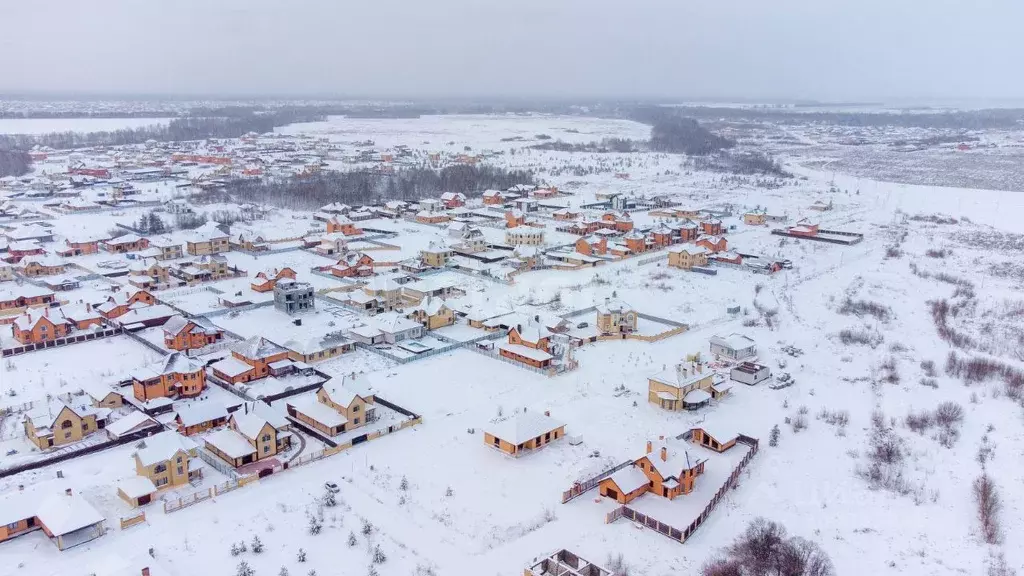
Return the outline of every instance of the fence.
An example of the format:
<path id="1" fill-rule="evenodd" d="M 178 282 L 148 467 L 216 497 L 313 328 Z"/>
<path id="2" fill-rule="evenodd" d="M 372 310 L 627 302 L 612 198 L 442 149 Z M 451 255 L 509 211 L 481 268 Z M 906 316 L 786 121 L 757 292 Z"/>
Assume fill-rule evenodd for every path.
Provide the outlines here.
<path id="1" fill-rule="evenodd" d="M 575 483 L 570 489 L 563 492 L 562 497 L 562 504 L 566 503 L 594 488 L 604 479 L 618 471 L 635 463 L 631 460 L 627 460 L 596 475 L 582 482 Z"/>
<path id="2" fill-rule="evenodd" d="M 204 449 L 200 448 L 198 451 L 199 456 L 205 463 L 233 480 L 238 478 L 238 474 L 232 467 Z"/>
<path id="3" fill-rule="evenodd" d="M 83 342 L 104 338 L 119 334 L 123 331 L 121 327 L 107 328 L 102 330 L 75 334 L 75 335 L 39 343 L 27 344 L 10 348 L 6 348 L 2 350 L 2 357 L 8 357 L 45 349 L 63 346 Z"/>
<path id="4" fill-rule="evenodd" d="M 158 429 L 151 427 L 120 437 L 115 440 L 108 440 L 95 444 L 82 447 L 78 449 L 69 449 L 72 445 L 65 446 L 66 450 L 47 458 L 43 458 L 8 468 L 0 470 L 0 478 L 11 476 L 26 471 L 38 469 L 84 455 L 96 453 L 114 447 L 130 443 L 148 436 Z"/>
<path id="5" fill-rule="evenodd" d="M 146 516 L 144 511 L 140 511 L 137 515 L 128 517 L 123 517 L 119 519 L 120 529 L 124 530 L 128 528 L 146 522 Z"/>
<path id="6" fill-rule="evenodd" d="M 168 499 L 163 501 L 164 513 L 170 513 L 206 500 L 213 497 L 213 489 L 208 489 L 204 491 L 198 491 L 182 497 L 174 499 Z"/>
<path id="7" fill-rule="evenodd" d="M 664 254 L 659 254 L 659 255 L 651 257 L 640 259 L 636 261 L 637 267 L 656 262 L 668 262 Z"/>
<path id="8" fill-rule="evenodd" d="M 736 442 L 749 446 L 750 450 L 739 463 L 698 517 L 692 521 L 686 529 L 679 529 L 643 514 L 625 505 L 619 507 L 606 514 L 606 523 L 610 523 L 624 517 L 656 531 L 665 536 L 682 543 L 692 536 L 709 516 L 728 490 L 735 486 L 740 474 L 759 449 L 759 441 L 755 438 L 743 435 L 739 435 Z"/>

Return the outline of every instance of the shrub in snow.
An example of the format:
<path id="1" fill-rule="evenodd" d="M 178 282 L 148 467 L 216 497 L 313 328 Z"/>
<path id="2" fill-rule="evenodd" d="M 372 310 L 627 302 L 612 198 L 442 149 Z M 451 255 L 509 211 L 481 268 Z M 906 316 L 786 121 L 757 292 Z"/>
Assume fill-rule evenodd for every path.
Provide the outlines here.
<path id="1" fill-rule="evenodd" d="M 974 496 L 977 507 L 978 515 L 981 526 L 981 531 L 984 541 L 989 544 L 996 544 L 1000 542 L 1002 534 L 999 517 L 1002 506 L 998 492 L 992 480 L 985 472 L 974 481 L 973 488 Z"/>
<path id="2" fill-rule="evenodd" d="M 382 564 L 387 561 L 387 557 L 379 545 L 374 548 L 372 556 L 372 562 L 375 564 Z"/>
<path id="3" fill-rule="evenodd" d="M 937 375 L 936 371 L 935 362 L 931 360 L 924 360 L 920 362 L 920 367 L 927 378 L 933 378 Z"/>
<path id="4" fill-rule="evenodd" d="M 307 576 L 317 576 L 317 573 L 315 569 L 311 569 L 308 573 Z"/>
<path id="5" fill-rule="evenodd" d="M 300 563 L 305 563 L 306 561 L 306 552 L 304 549 L 300 548 L 297 555 L 297 561 Z"/>
<path id="6" fill-rule="evenodd" d="M 629 576 L 630 572 L 630 567 L 625 560 L 623 554 L 613 554 L 609 553 L 605 565 L 611 572 L 617 576 Z"/>
<path id="7" fill-rule="evenodd" d="M 280 571 L 279 572 L 278 576 L 289 576 L 289 572 L 286 567 L 282 566 Z"/>
<path id="8" fill-rule="evenodd" d="M 245 561 L 241 561 L 237 567 L 236 576 L 254 576 L 255 572 Z"/>
<path id="9" fill-rule="evenodd" d="M 807 428 L 808 425 L 806 416 L 802 414 L 798 414 L 798 415 L 792 418 L 790 422 L 793 432 L 797 433 Z"/>
<path id="10" fill-rule="evenodd" d="M 921 434 L 928 429 L 933 426 L 934 422 L 931 414 L 927 412 L 917 413 L 910 412 L 905 419 L 905 425 L 911 430 L 919 434 Z"/>
<path id="11" fill-rule="evenodd" d="M 367 576 L 379 576 L 377 571 L 374 565 L 372 563 L 368 568 Z"/>
<path id="12" fill-rule="evenodd" d="M 357 542 L 357 538 L 355 534 L 354 533 L 350 531 L 347 541 L 348 547 L 352 547 L 356 546 Z"/>
<path id="13" fill-rule="evenodd" d="M 409 483 L 406 477 L 404 476 L 403 476 L 400 482 L 399 489 L 403 491 L 407 491 L 409 488 Z"/>
<path id="14" fill-rule="evenodd" d="M 999 553 L 991 558 L 987 570 L 987 576 L 1016 576 L 1017 572 L 1008 564 L 1003 554 Z"/>
<path id="15" fill-rule="evenodd" d="M 785 528 L 777 523 L 758 518 L 749 525 L 744 533 L 737 538 L 726 550 L 726 554 L 713 559 L 703 566 L 701 576 L 730 576 L 784 574 L 788 576 L 833 576 L 835 571 L 830 559 L 817 544 L 799 537 L 789 537 Z"/>
<path id="16" fill-rule="evenodd" d="M 950 401 L 941 403 L 936 409 L 935 414 L 935 421 L 941 426 L 950 427 L 959 425 L 962 421 L 964 417 L 964 410 L 958 403 Z"/>
<path id="17" fill-rule="evenodd" d="M 259 554 L 263 552 L 264 546 L 262 542 L 258 536 L 254 536 L 251 545 L 251 549 L 254 554 Z"/>
<path id="18" fill-rule="evenodd" d="M 315 515 L 309 515 L 309 521 L 308 530 L 311 535 L 318 535 L 322 529 L 322 523 Z"/>
<path id="19" fill-rule="evenodd" d="M 778 445 L 780 434 L 780 427 L 776 424 L 772 429 L 770 433 L 769 440 L 769 446 L 774 447 Z"/>
<path id="20" fill-rule="evenodd" d="M 362 519 L 362 527 L 361 531 L 364 536 L 368 536 L 371 535 L 374 529 L 373 525 L 366 519 Z"/>
<path id="21" fill-rule="evenodd" d="M 321 500 L 322 505 L 328 507 L 334 507 L 337 505 L 337 501 L 335 495 L 333 491 L 327 490 Z"/>
<path id="22" fill-rule="evenodd" d="M 448 487 L 447 488 L 445 494 L 446 497 L 452 497 L 454 494 L 453 490 L 450 486 Z"/>
<path id="23" fill-rule="evenodd" d="M 241 554 L 243 550 L 239 547 L 238 543 L 233 543 L 230 548 L 230 552 L 232 556 L 237 556 Z"/>

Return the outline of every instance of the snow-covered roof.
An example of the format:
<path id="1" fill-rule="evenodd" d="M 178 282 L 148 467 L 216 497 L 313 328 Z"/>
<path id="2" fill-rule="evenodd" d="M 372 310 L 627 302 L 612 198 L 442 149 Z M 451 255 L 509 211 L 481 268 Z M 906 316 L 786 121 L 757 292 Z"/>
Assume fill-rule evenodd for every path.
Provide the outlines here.
<path id="1" fill-rule="evenodd" d="M 196 442 L 174 431 L 164 431 L 142 440 L 146 447 L 137 450 L 136 455 L 143 466 L 150 466 L 170 459 L 180 451 L 188 452 L 197 448 Z"/>
<path id="2" fill-rule="evenodd" d="M 554 357 L 550 354 L 544 351 L 517 344 L 504 343 L 500 343 L 496 346 L 500 349 L 505 350 L 514 354 L 540 362 L 553 359 Z"/>
<path id="3" fill-rule="evenodd" d="M 215 402 L 207 401 L 203 402 L 193 402 L 185 404 L 179 404 L 176 410 L 176 418 L 180 420 L 181 425 L 188 427 L 204 423 L 227 418 L 228 413 L 225 407 Z"/>
<path id="4" fill-rule="evenodd" d="M 376 327 L 381 331 L 387 334 L 395 334 L 423 327 L 422 325 L 414 321 L 407 318 L 401 314 L 394 312 L 389 312 L 374 317 L 373 322 Z"/>
<path id="5" fill-rule="evenodd" d="M 135 499 L 155 493 L 157 491 L 156 487 L 148 477 L 142 476 L 133 476 L 121 480 L 117 485 L 118 489 L 125 494 L 128 498 Z"/>
<path id="6" fill-rule="evenodd" d="M 223 374 L 233 377 L 241 375 L 253 369 L 252 366 L 232 356 L 230 356 L 211 365 L 210 368 Z"/>
<path id="7" fill-rule="evenodd" d="M 256 449 L 243 435 L 232 429 L 222 429 L 205 436 L 204 440 L 209 444 L 232 459 L 245 457 L 254 453 Z"/>
<path id="8" fill-rule="evenodd" d="M 158 422 L 141 411 L 133 411 L 104 427 L 108 434 L 116 438 L 132 432 L 134 430 L 160 426 Z"/>
<path id="9" fill-rule="evenodd" d="M 697 457 L 691 454 L 683 447 L 678 447 L 671 445 L 666 441 L 652 442 L 652 451 L 646 455 L 653 468 L 659 472 L 664 479 L 673 479 L 677 480 L 681 471 L 693 469 L 706 459 Z M 665 453 L 665 458 L 663 461 L 661 455 L 663 448 Z"/>
<path id="10" fill-rule="evenodd" d="M 697 404 L 709 401 L 711 397 L 710 393 L 702 389 L 696 389 L 687 393 L 683 398 L 684 402 L 691 404 Z"/>
<path id="11" fill-rule="evenodd" d="M 85 500 L 75 495 L 59 494 L 54 494 L 43 500 L 36 513 L 40 521 L 54 537 L 68 534 L 77 530 L 103 522 L 105 518 Z"/>
<path id="12" fill-rule="evenodd" d="M 744 335 L 737 333 L 733 333 L 724 337 L 715 335 L 709 339 L 710 343 L 724 347 L 733 350 L 743 350 L 755 346 L 756 342 L 752 339 Z"/>
<path id="13" fill-rule="evenodd" d="M 320 402 L 314 396 L 304 396 L 289 401 L 289 404 L 294 407 L 297 411 L 328 427 L 334 427 L 341 426 L 347 423 L 347 418 L 340 413 L 326 405 Z"/>
<path id="14" fill-rule="evenodd" d="M 286 352 L 286 350 L 264 338 L 257 335 L 231 346 L 231 351 L 237 353 L 246 358 L 255 359 L 265 358 L 282 352 Z"/>
<path id="15" fill-rule="evenodd" d="M 251 413 L 241 413 L 237 412 L 232 415 L 235 427 L 239 433 L 248 438 L 255 441 L 264 427 L 270 424 L 267 419 L 259 415 Z"/>
<path id="16" fill-rule="evenodd" d="M 514 415 L 496 424 L 488 426 L 485 431 L 491 435 L 514 445 L 519 445 L 531 439 L 541 436 L 558 428 L 565 426 L 565 424 L 539 411 L 525 411 Z"/>
<path id="17" fill-rule="evenodd" d="M 649 480 L 643 472 L 635 466 L 628 466 L 612 474 L 610 478 L 619 488 L 625 495 L 633 492 L 648 484 Z"/>
<path id="18" fill-rule="evenodd" d="M 168 374 L 190 374 L 198 372 L 203 369 L 203 364 L 199 361 L 189 357 L 181 352 L 173 352 L 168 354 L 162 359 L 154 363 L 147 366 L 137 368 L 133 370 L 131 376 L 136 379 L 142 381 L 147 380 Z"/>
<path id="19" fill-rule="evenodd" d="M 610 314 L 614 313 L 621 314 L 630 311 L 634 311 L 635 309 L 627 304 L 620 300 L 613 299 L 611 300 L 607 300 L 597 306 L 597 311 L 601 314 Z"/>

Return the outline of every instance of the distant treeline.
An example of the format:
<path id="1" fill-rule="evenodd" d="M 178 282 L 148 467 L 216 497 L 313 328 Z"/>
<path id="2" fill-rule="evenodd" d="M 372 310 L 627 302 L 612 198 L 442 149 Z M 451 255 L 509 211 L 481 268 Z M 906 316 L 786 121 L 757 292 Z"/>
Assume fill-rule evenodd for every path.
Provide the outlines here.
<path id="1" fill-rule="evenodd" d="M 437 197 L 442 192 L 458 192 L 475 196 L 488 189 L 506 189 L 517 184 L 535 184 L 533 173 L 526 171 L 510 171 L 499 167 L 458 165 L 438 170 L 423 168 L 409 168 L 390 173 L 366 171 L 344 172 L 326 172 L 309 176 L 299 176 L 261 180 L 238 179 L 230 181 L 223 189 L 203 193 L 196 200 L 213 202 L 226 201 L 263 204 L 298 210 L 313 210 L 332 202 L 341 202 L 352 205 L 374 204 L 385 200 L 417 201 L 423 198 Z"/>
<path id="2" fill-rule="evenodd" d="M 697 156 L 711 154 L 721 150 L 729 149 L 735 146 L 735 142 L 727 138 L 714 134 L 702 126 L 694 119 L 683 115 L 678 108 L 654 106 L 635 107 L 629 114 L 632 119 L 652 126 L 651 132 L 650 147 L 653 151 L 685 154 Z"/>
<path id="3" fill-rule="evenodd" d="M 613 153 L 627 153 L 640 151 L 647 148 L 647 142 L 618 138 L 607 138 L 600 141 L 585 143 L 571 143 L 560 140 L 550 141 L 531 146 L 534 149 L 549 151 L 570 152 Z"/>
<path id="4" fill-rule="evenodd" d="M 748 175 L 761 175 L 776 176 L 784 178 L 792 178 L 794 175 L 783 169 L 781 164 L 766 154 L 753 151 L 744 152 L 722 151 L 716 154 L 694 157 L 690 163 L 691 167 L 698 170 Z"/>
<path id="5" fill-rule="evenodd" d="M 30 169 L 32 161 L 28 153 L 20 150 L 7 150 L 0 146 L 0 177 L 13 176 L 20 176 L 28 172 Z"/>
<path id="6" fill-rule="evenodd" d="M 840 112 L 797 112 L 787 109 L 682 107 L 677 109 L 681 114 L 701 120 L 716 121 L 722 119 L 733 121 L 749 120 L 777 122 L 787 124 L 823 123 L 854 127 L 894 127 L 963 130 L 1011 129 L 1024 127 L 1024 109 L 998 109 L 920 113 Z"/>
<path id="7" fill-rule="evenodd" d="M 84 133 L 71 131 L 34 135 L 0 135 L 0 148 L 13 148 L 27 150 L 37 145 L 60 149 L 100 146 L 140 144 L 150 140 L 161 142 L 199 140 L 211 138 L 236 138 L 251 132 L 261 133 L 270 132 L 276 127 L 291 123 L 320 120 L 322 116 L 308 114 L 292 109 L 261 113 L 229 109 L 220 109 L 217 116 L 193 116 L 173 119 L 166 125 L 158 125 L 128 129 Z"/>

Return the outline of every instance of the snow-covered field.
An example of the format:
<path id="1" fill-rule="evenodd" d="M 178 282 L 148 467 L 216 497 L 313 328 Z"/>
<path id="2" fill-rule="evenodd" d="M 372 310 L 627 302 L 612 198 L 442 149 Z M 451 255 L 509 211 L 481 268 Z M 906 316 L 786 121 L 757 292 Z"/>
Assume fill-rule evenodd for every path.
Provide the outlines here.
<path id="1" fill-rule="evenodd" d="M 1011 566 L 1024 567 L 1019 535 L 1024 528 L 1024 422 L 1020 400 L 997 378 L 967 384 L 946 366 L 948 356 L 991 359 L 1021 370 L 1024 193 L 899 184 L 802 166 L 804 153 L 786 166 L 800 177 L 771 190 L 755 186 L 753 179 L 685 170 L 676 156 L 546 153 L 533 150 L 495 160 L 513 166 L 539 168 L 549 182 L 574 192 L 570 205 L 591 201 L 599 190 L 672 195 L 682 206 L 731 208 L 729 249 L 792 260 L 793 268 L 768 276 L 723 268 L 713 277 L 631 259 L 576 271 L 545 270 L 520 274 L 510 286 L 449 273 L 467 293 L 458 303 L 544 315 L 563 314 L 616 298 L 647 314 L 689 324 L 690 331 L 653 343 L 634 340 L 594 342 L 574 351 L 579 369 L 550 378 L 464 349 L 399 365 L 362 350 L 316 365 L 333 376 L 365 371 L 379 396 L 424 416 L 422 423 L 169 515 L 150 506 L 146 523 L 61 554 L 36 533 L 1 544 L 0 574 L 73 574 L 120 557 L 161 566 L 171 574 L 231 574 L 243 558 L 262 576 L 287 567 L 290 574 L 360 574 L 368 572 L 374 545 L 389 557 L 374 569 L 382 576 L 434 573 L 442 575 L 517 575 L 532 557 L 563 547 L 600 564 L 620 553 L 635 575 L 693 574 L 756 517 L 770 518 L 823 547 L 841 574 L 982 574 L 990 556 L 1002 552 Z M 762 446 L 738 482 L 692 538 L 682 545 L 624 520 L 604 524 L 611 505 L 594 491 L 563 506 L 559 496 L 577 480 L 642 453 L 647 439 L 680 434 L 701 423 L 758 437 Z M 311 133 L 342 141 L 373 139 L 377 146 L 502 147 L 528 144 L 500 139 L 541 134 L 576 141 L 647 135 L 638 125 L 604 119 L 513 117 L 427 117 L 417 120 L 345 120 L 285 127 L 281 133 Z M 760 361 L 796 381 L 788 388 L 737 385 L 729 396 L 698 412 L 668 413 L 647 402 L 647 378 L 699 351 L 707 356 L 710 336 L 743 333 L 757 341 Z M 130 369 L 148 360 L 148 349 L 121 337 L 16 357 L 0 373 L 0 391 L 17 390 L 10 403 Z M 552 412 L 582 444 L 562 440 L 516 460 L 485 445 L 482 430 L 523 410 Z M 684 525 L 714 493 L 743 452 L 711 455 L 696 491 L 672 503 L 648 494 L 634 507 L 661 520 Z M 224 326 L 242 335 L 313 336 L 352 320 L 325 307 L 300 328 L 270 307 L 219 317 Z M 828 228 L 865 234 L 862 244 L 844 246 L 772 236 L 768 227 L 744 226 L 736 216 L 757 205 L 789 216 L 789 223 L 808 216 Z M 1002 495 L 1003 545 L 983 543 L 970 485 L 985 469 Z M 301 251 L 253 257 L 231 252 L 228 260 L 245 270 L 291 265 L 306 280 L 309 268 L 329 261 Z M 439 228 L 391 221 L 404 258 L 445 233 Z M 99 508 L 105 497 L 90 491 L 113 472 L 85 481 L 80 477 L 117 455 L 110 451 L 67 469 Z M 339 506 L 323 508 L 323 532 L 311 536 L 307 528 L 326 480 L 340 483 Z M 961 406 L 962 423 L 918 426 L 919 416 L 949 401 Z M 889 438 L 899 454 L 872 481 L 871 466 L 878 438 Z M 258 536 L 267 547 L 263 554 L 230 555 L 231 544 Z M 459 341 L 483 332 L 461 324 L 438 332 Z M 175 303 L 206 310 L 212 296 L 183 294 Z M 34 481 L 54 472 L 50 468 L 4 480 L 4 487 Z M 948 303 L 946 339 L 936 329 L 936 305 Z M 835 209 L 819 214 L 808 209 L 815 200 L 833 201 Z M 573 162 L 596 169 L 581 176 L 561 169 Z M 632 216 L 639 225 L 657 220 L 641 210 Z M 334 280 L 312 277 L 318 288 L 339 285 Z M 767 442 L 775 425 L 781 430 L 777 447 Z M 629 181 L 612 176 L 628 170 Z"/>

